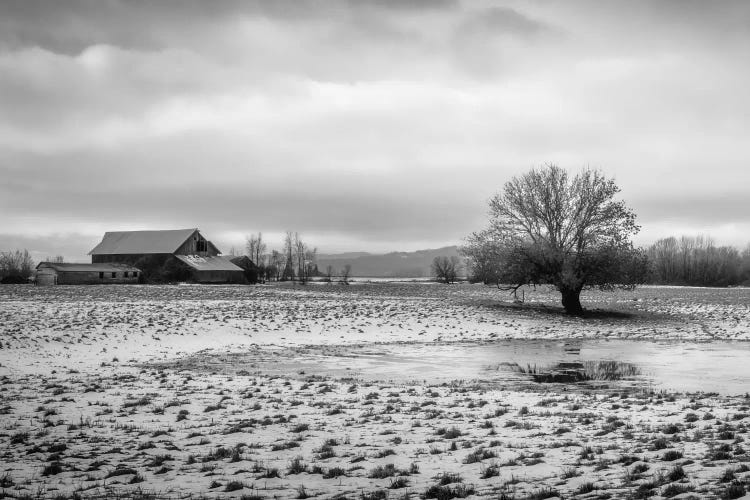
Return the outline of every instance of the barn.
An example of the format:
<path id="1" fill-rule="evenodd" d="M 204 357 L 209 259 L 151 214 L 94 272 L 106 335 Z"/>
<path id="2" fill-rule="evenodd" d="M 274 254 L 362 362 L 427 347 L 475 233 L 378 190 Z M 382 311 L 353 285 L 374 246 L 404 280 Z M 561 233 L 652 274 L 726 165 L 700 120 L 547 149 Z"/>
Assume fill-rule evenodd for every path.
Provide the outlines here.
<path id="1" fill-rule="evenodd" d="M 101 242 L 89 252 L 93 264 L 127 264 L 143 269 L 144 275 L 147 281 L 192 281 L 202 283 L 246 283 L 243 269 L 235 265 L 226 257 L 221 255 L 220 250 L 202 235 L 197 227 L 188 229 L 106 232 Z"/>
<path id="2" fill-rule="evenodd" d="M 36 266 L 36 285 L 62 285 L 85 284 L 125 284 L 138 283 L 141 272 L 138 268 L 125 264 L 106 264 L 66 263 L 42 262 Z"/>

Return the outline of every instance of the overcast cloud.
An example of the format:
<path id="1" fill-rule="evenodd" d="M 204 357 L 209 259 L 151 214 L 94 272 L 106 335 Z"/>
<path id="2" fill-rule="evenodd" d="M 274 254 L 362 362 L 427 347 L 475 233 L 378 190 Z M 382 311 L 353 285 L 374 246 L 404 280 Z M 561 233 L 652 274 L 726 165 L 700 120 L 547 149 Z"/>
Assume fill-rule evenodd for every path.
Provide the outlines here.
<path id="1" fill-rule="evenodd" d="M 546 1 L 523 2 L 356 0 L 181 1 L 2 1 L 0 12 L 0 248 L 29 247 L 39 255 L 60 253 L 81 260 L 106 230 L 199 227 L 224 250 L 241 245 L 246 233 L 262 231 L 277 245 L 284 229 L 297 230 L 322 252 L 410 250 L 459 243 L 465 235 L 486 225 L 486 200 L 512 176 L 550 161 L 571 169 L 593 166 L 616 178 L 642 226 L 639 244 L 677 233 L 709 233 L 720 243 L 746 245 L 750 234 L 750 2 L 662 1 L 658 2 Z"/>

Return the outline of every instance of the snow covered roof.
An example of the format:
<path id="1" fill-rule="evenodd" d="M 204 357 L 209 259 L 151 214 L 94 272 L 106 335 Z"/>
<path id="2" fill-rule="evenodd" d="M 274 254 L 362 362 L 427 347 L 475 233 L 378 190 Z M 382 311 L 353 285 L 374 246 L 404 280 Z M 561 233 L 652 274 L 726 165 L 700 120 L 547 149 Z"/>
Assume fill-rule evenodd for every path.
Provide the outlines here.
<path id="1" fill-rule="evenodd" d="M 197 227 L 188 229 L 170 230 L 131 231 L 106 232 L 101 242 L 89 252 L 89 255 L 139 254 L 161 254 L 174 253 L 194 232 L 198 231 Z"/>
<path id="2" fill-rule="evenodd" d="M 222 256 L 204 257 L 193 255 L 176 255 L 174 256 L 194 269 L 200 271 L 238 271 L 243 272 L 243 269 L 232 263 L 229 259 L 229 257 Z"/>

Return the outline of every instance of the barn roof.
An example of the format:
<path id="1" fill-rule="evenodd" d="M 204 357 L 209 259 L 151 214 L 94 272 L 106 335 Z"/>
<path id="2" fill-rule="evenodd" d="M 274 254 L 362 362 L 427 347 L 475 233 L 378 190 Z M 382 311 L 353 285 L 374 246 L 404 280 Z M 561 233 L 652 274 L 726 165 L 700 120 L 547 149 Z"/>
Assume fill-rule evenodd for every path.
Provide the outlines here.
<path id="1" fill-rule="evenodd" d="M 243 269 L 232 263 L 229 258 L 224 256 L 204 257 L 192 255 L 176 255 L 174 256 L 197 271 L 236 271 L 243 272 Z"/>
<path id="2" fill-rule="evenodd" d="M 194 232 L 198 231 L 197 227 L 188 229 L 170 230 L 131 231 L 106 232 L 101 242 L 88 253 L 92 255 L 135 254 L 163 254 L 174 253 Z"/>
<path id="3" fill-rule="evenodd" d="M 41 262 L 36 267 L 36 269 L 45 268 L 51 268 L 59 272 L 121 272 L 126 271 L 131 272 L 136 271 L 140 271 L 140 269 L 126 264 L 118 264 L 102 263 L 98 264 L 78 263 L 67 263 Z"/>

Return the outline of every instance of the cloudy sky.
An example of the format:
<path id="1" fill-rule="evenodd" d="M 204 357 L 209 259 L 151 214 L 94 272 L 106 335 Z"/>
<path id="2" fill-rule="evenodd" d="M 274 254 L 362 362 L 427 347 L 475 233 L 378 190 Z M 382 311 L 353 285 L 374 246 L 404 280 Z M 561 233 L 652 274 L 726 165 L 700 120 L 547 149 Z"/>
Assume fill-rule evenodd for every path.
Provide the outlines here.
<path id="1" fill-rule="evenodd" d="M 1 0 L 0 15 L 0 248 L 28 247 L 39 255 L 62 254 L 80 260 L 106 230 L 199 227 L 224 250 L 241 245 L 246 234 L 261 231 L 276 245 L 285 229 L 295 230 L 322 252 L 411 250 L 454 244 L 486 223 L 486 201 L 512 176 L 550 161 L 566 168 L 597 167 L 616 179 L 643 227 L 637 241 L 644 244 L 670 234 L 709 233 L 720 243 L 746 245 L 750 233 L 750 2 L 658 1 L 553 1 L 409 0 L 127 1 L 123 0 L 57 1 Z"/>

